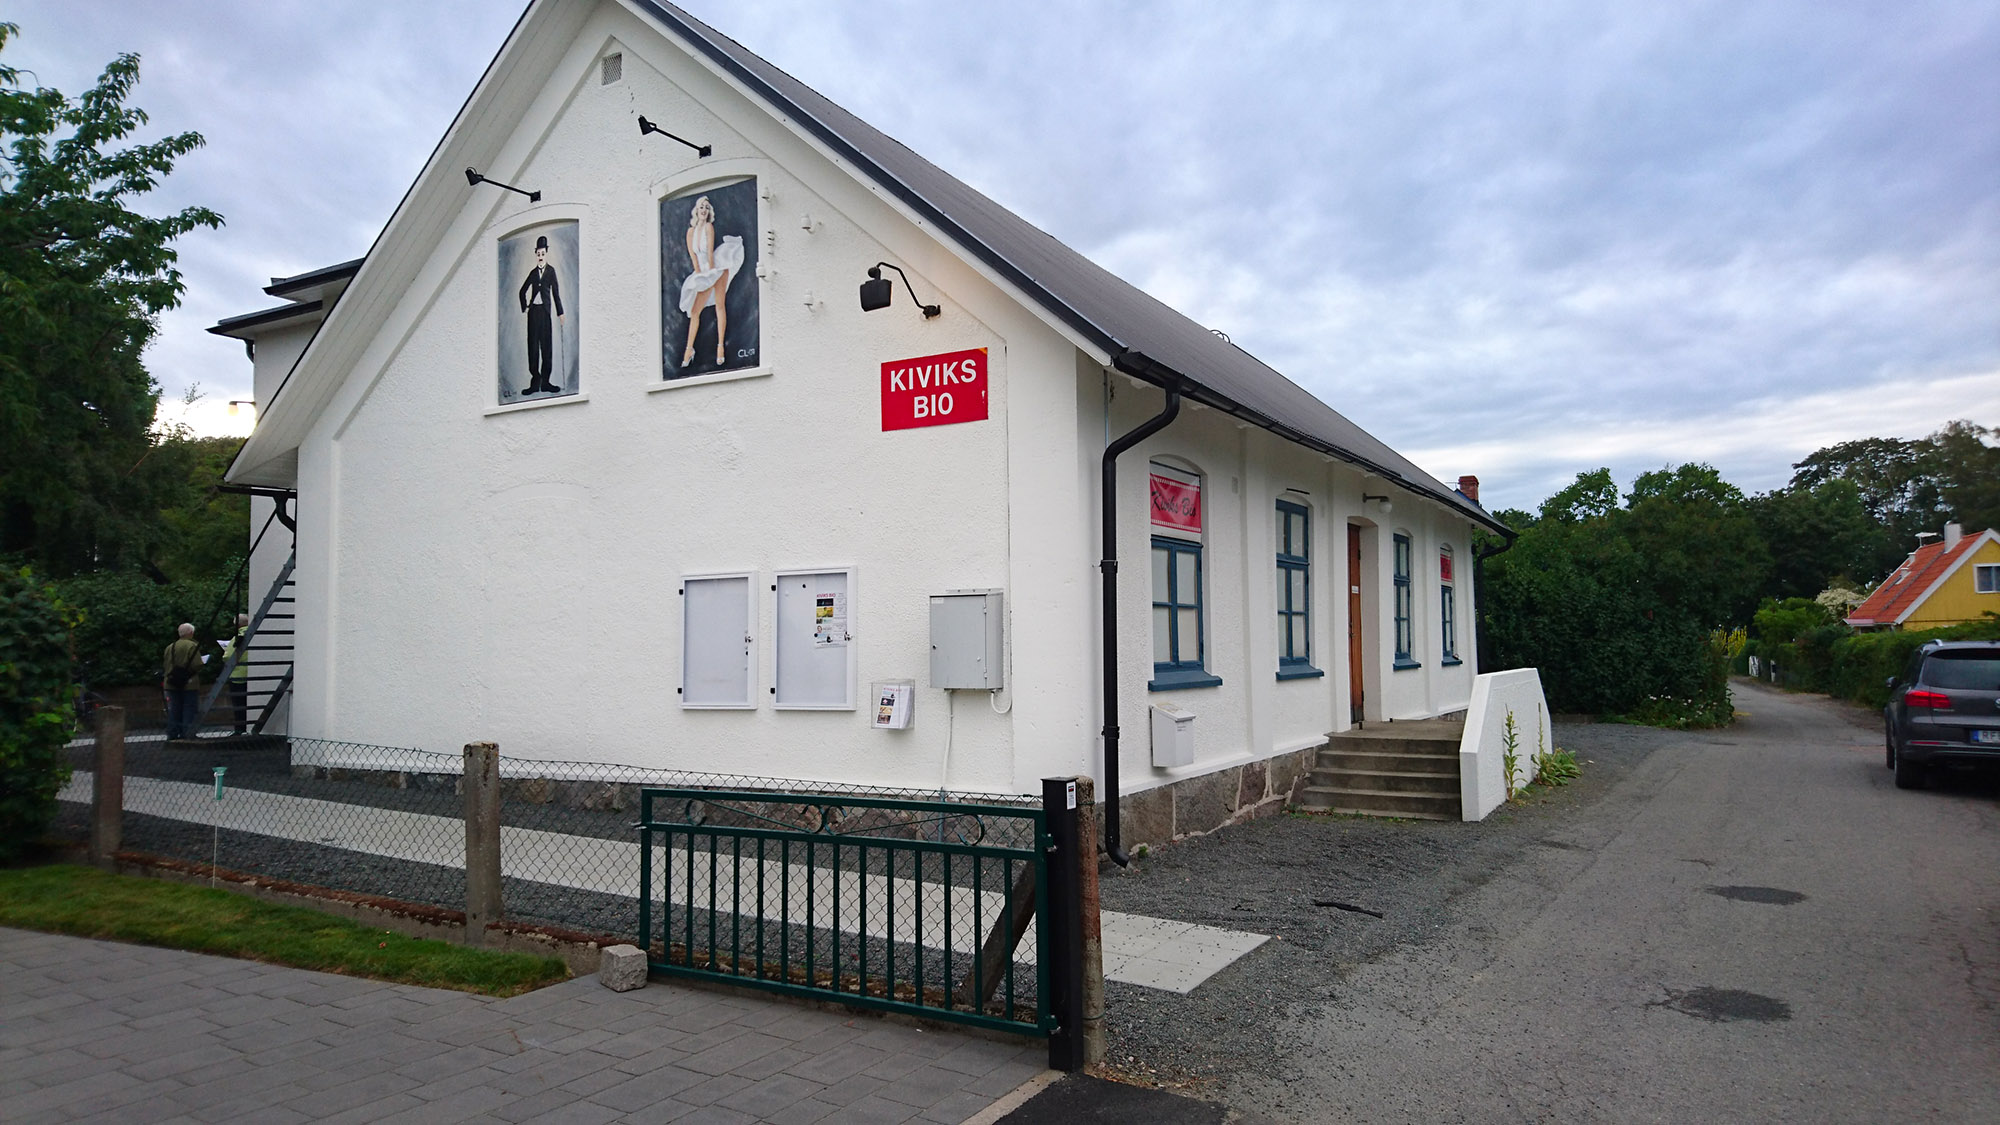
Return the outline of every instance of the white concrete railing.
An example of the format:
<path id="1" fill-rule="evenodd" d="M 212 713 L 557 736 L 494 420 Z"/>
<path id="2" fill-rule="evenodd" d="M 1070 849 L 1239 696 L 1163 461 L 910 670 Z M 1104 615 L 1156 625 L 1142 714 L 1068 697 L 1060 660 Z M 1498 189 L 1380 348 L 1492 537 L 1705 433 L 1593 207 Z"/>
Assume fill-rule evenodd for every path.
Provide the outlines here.
<path id="1" fill-rule="evenodd" d="M 1506 800 L 1509 790 L 1505 760 L 1508 716 L 1513 716 L 1516 743 L 1513 788 L 1523 787 L 1535 775 L 1535 758 L 1553 747 L 1552 721 L 1536 668 L 1522 668 L 1478 675 L 1475 680 L 1460 746 L 1462 820 L 1480 821 Z"/>

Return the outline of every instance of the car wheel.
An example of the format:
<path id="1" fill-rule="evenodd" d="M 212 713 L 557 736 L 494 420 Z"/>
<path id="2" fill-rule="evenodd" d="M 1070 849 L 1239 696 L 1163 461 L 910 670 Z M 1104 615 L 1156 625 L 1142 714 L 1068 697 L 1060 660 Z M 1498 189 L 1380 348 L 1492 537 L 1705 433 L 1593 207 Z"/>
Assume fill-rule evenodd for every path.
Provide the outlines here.
<path id="1" fill-rule="evenodd" d="M 1894 764 L 1895 775 L 1894 779 L 1896 787 L 1900 789 L 1923 789 L 1928 785 L 1928 766 L 1898 755 Z"/>

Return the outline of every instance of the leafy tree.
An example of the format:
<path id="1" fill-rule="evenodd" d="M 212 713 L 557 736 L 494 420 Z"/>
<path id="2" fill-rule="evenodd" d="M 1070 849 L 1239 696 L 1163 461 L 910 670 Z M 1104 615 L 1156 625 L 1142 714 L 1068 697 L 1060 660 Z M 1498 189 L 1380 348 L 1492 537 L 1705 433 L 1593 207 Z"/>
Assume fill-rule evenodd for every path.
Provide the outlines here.
<path id="1" fill-rule="evenodd" d="M 1813 597 L 1840 578 L 1852 587 L 1877 580 L 1878 559 L 1892 549 L 1887 529 L 1868 513 L 1855 482 L 1838 476 L 1811 486 L 1796 486 L 1753 497 L 1747 506 L 1773 562 L 1762 593 L 1769 598 Z"/>
<path id="2" fill-rule="evenodd" d="M 1869 438 L 1822 448 L 1794 466 L 1791 489 L 1815 489 L 1833 480 L 1847 480 L 1856 487 L 1864 510 L 1885 530 L 1859 579 L 1875 581 L 1891 572 L 1916 545 L 1918 532 L 1939 532 L 1946 521 L 1957 520 L 1970 532 L 2000 525 L 2000 449 L 1989 443 L 1997 431 L 1966 421 L 1955 421 L 1924 439 Z"/>
<path id="3" fill-rule="evenodd" d="M 1623 507 L 1608 468 L 1589 471 L 1545 502 L 1538 517 L 1510 511 L 1501 518 L 1520 533 L 1511 549 L 1486 561 L 1480 598 L 1486 629 L 1481 654 L 1486 669 L 1537 666 L 1552 706 L 1560 710 L 1606 714 L 1642 714 L 1666 723 L 1727 721 L 1726 658 L 1712 652 L 1711 633 L 1753 589 L 1766 559 L 1740 494 L 1706 466 L 1688 465 L 1640 477 Z"/>
<path id="4" fill-rule="evenodd" d="M 12 860 L 45 829 L 55 810 L 55 796 L 70 775 L 64 749 L 72 730 L 69 631 L 75 619 L 50 590 L 36 583 L 28 570 L 0 570 L 0 863 Z"/>
<path id="5" fill-rule="evenodd" d="M 232 574 L 246 551 L 249 522 L 249 498 L 243 494 L 219 491 L 224 474 L 243 441 L 234 437 L 196 437 L 183 432 L 168 436 L 156 446 L 150 462 L 163 479 L 163 506 L 159 514 L 166 534 L 148 557 L 149 572 L 176 582 L 200 581 Z"/>
<path id="6" fill-rule="evenodd" d="M 1721 479 L 1713 466 L 1685 463 L 1677 468 L 1641 474 L 1628 495 L 1624 534 L 1643 563 L 1654 609 L 1687 619 L 1706 631 L 1743 621 L 1750 615 L 1770 564 L 1769 554 L 1741 491 Z"/>
<path id="7" fill-rule="evenodd" d="M 203 143 L 199 134 L 186 131 L 149 144 L 112 148 L 146 122 L 145 112 L 124 104 L 139 78 L 139 59 L 127 53 L 109 64 L 92 88 L 75 101 L 53 88 L 23 89 L 17 69 L 0 64 L 0 551 L 34 559 L 51 573 L 66 574 L 144 557 L 165 533 L 157 517 L 167 476 L 141 469 L 154 442 L 149 433 L 160 391 L 140 361 L 162 311 L 178 305 L 184 288 L 172 241 L 199 227 L 219 227 L 221 219 L 207 208 L 192 207 L 161 217 L 146 216 L 127 206 L 169 174 L 176 159 Z M 19 29 L 0 24 L 0 52 Z"/>

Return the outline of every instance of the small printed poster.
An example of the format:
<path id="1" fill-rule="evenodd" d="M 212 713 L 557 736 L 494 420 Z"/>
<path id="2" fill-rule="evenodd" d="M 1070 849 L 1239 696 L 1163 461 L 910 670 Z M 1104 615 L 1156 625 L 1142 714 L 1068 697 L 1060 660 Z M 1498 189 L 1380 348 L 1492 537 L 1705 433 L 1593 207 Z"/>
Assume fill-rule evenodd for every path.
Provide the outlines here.
<path id="1" fill-rule="evenodd" d="M 848 620 L 846 594 L 841 592 L 821 592 L 815 595 L 813 645 L 828 647 L 844 647 L 848 642 Z"/>
<path id="2" fill-rule="evenodd" d="M 1443 583 L 1453 583 L 1453 553 L 1447 548 L 1440 553 L 1440 578 Z"/>

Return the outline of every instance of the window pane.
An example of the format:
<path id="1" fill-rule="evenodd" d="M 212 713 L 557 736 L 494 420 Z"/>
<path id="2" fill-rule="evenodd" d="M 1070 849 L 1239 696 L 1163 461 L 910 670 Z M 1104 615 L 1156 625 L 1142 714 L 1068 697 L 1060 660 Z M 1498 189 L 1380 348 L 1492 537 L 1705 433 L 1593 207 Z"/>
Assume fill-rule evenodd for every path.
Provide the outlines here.
<path id="1" fill-rule="evenodd" d="M 1152 550 L 1152 579 L 1153 601 L 1169 601 L 1170 593 L 1168 578 L 1169 568 L 1169 550 L 1155 545 Z"/>
<path id="2" fill-rule="evenodd" d="M 1291 608 L 1302 613 L 1308 608 L 1307 591 L 1307 578 L 1305 570 L 1289 570 L 1291 594 Z"/>
<path id="3" fill-rule="evenodd" d="M 1302 513 L 1295 513 L 1289 518 L 1293 528 L 1290 537 L 1290 553 L 1303 558 L 1308 555 L 1309 547 L 1307 535 L 1307 519 Z"/>
<path id="4" fill-rule="evenodd" d="M 1288 603 L 1288 577 L 1289 571 L 1280 567 L 1275 573 L 1275 603 L 1280 614 L 1293 607 Z"/>
<path id="5" fill-rule="evenodd" d="M 1167 663 L 1172 661 L 1172 651 L 1170 629 L 1170 611 L 1164 608 L 1155 607 L 1153 611 L 1153 658 L 1156 663 Z"/>
<path id="6" fill-rule="evenodd" d="M 1307 619 L 1303 616 L 1297 616 L 1290 619 L 1289 639 L 1290 643 L 1290 653 L 1293 658 L 1303 660 L 1310 657 L 1310 643 L 1308 634 Z"/>
<path id="7" fill-rule="evenodd" d="M 1179 630 L 1178 647 L 1174 658 L 1181 663 L 1191 663 L 1199 660 L 1199 633 L 1198 610 L 1190 608 L 1174 610 Z"/>

